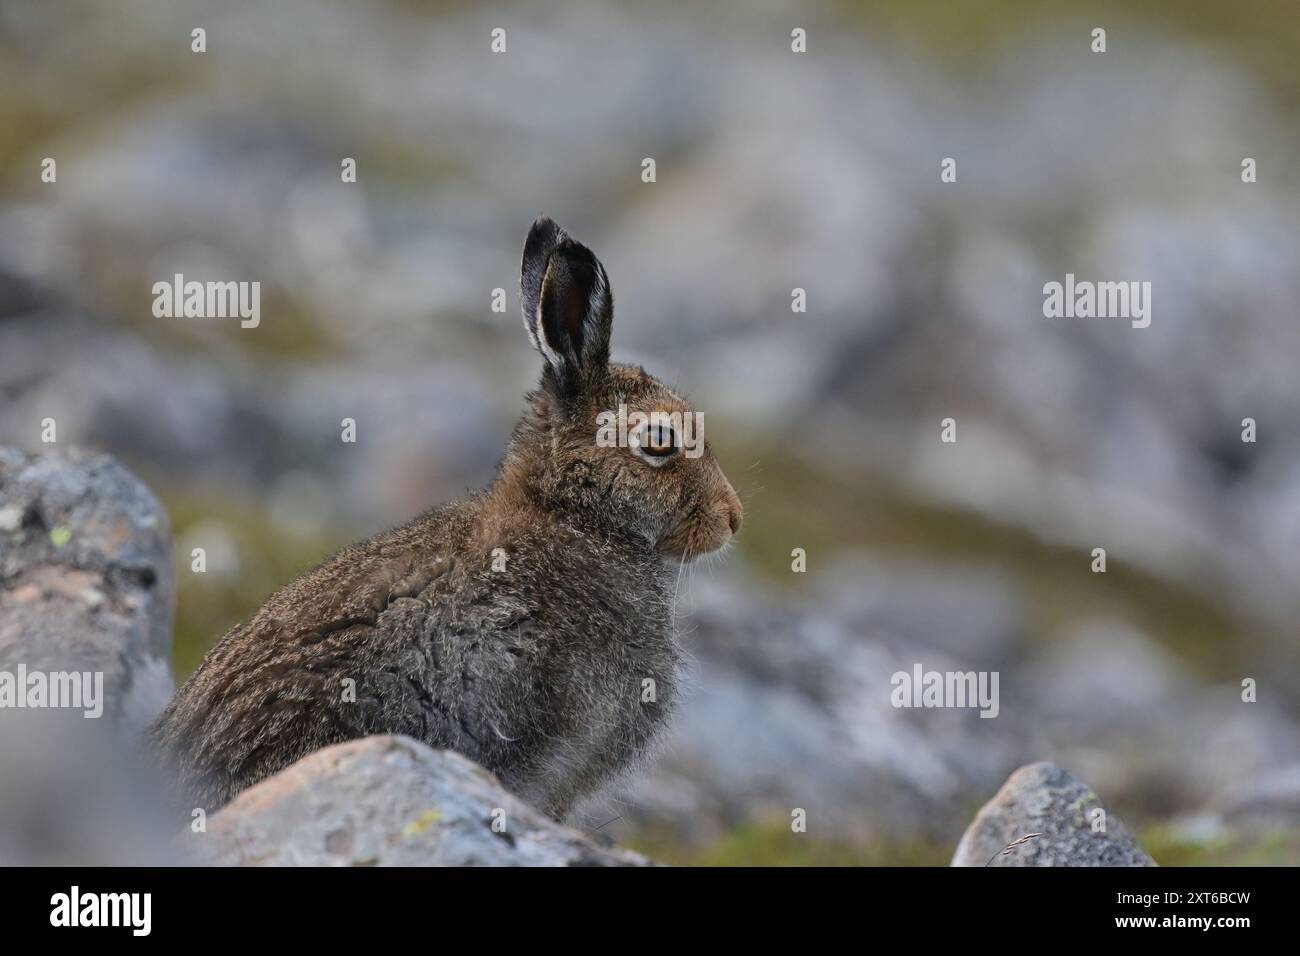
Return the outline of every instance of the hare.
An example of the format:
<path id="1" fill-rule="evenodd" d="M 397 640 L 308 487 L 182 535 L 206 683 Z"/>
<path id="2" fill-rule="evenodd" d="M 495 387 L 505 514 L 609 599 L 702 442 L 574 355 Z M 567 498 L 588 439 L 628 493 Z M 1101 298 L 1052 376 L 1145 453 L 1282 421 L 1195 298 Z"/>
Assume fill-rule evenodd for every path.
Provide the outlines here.
<path id="1" fill-rule="evenodd" d="M 526 236 L 521 269 L 522 312 L 527 333 L 543 359 L 541 376 L 490 487 L 341 551 L 273 594 L 252 619 L 225 634 L 151 728 L 152 742 L 194 805 L 212 808 L 319 747 L 372 734 L 402 734 L 464 754 L 494 772 L 510 790 L 558 820 L 575 804 L 645 756 L 672 711 L 682 655 L 674 629 L 674 587 L 679 563 L 723 547 L 741 526 L 742 505 L 705 441 L 691 455 L 667 417 L 632 432 L 623 444 L 598 441 L 598 424 L 623 405 L 628 413 L 691 414 L 684 401 L 640 367 L 610 362 L 613 298 L 605 270 L 594 254 L 547 218 L 539 218 Z"/>

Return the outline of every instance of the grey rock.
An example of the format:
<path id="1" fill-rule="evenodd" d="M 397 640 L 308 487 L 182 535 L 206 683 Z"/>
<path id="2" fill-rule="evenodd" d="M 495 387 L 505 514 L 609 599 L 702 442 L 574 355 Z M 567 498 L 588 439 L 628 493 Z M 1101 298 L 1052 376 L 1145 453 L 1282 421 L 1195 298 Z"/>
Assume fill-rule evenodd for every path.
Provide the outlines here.
<path id="1" fill-rule="evenodd" d="M 311 519 L 314 530 L 342 525 L 345 531 L 393 523 L 488 480 L 509 431 L 512 411 L 499 408 L 517 400 L 517 390 L 496 396 L 492 380 L 466 369 L 464 355 L 453 362 L 416 349 L 382 363 L 355 359 L 304 363 L 268 380 L 256 364 L 232 358 L 219 368 L 183 350 L 161 348 L 119 324 L 92 320 L 77 311 L 51 308 L 0 319 L 0 435 L 36 436 L 39 421 L 48 415 L 58 420 L 60 443 L 92 442 L 123 460 L 147 462 L 174 488 L 191 494 L 216 487 L 235 504 L 251 507 L 274 501 L 282 483 L 310 473 L 330 497 L 329 513 Z M 501 376 L 513 383 L 530 381 L 537 372 L 513 322 L 507 347 L 520 366 Z M 359 444 L 344 446 L 339 439 L 344 416 L 358 422 Z M 454 406 L 455 415 L 414 415 L 413 409 Z M 267 517 L 290 534 L 300 529 L 295 521 L 283 526 L 273 508 Z M 0 511 L 0 531 L 15 518 Z"/>
<path id="2" fill-rule="evenodd" d="M 538 866 L 648 866 L 650 861 L 633 852 L 601 847 L 574 830 L 561 826 L 506 792 L 492 774 L 457 753 L 434 750 L 408 737 L 374 736 L 329 747 L 306 757 L 272 777 L 247 790 L 208 821 L 206 833 L 190 833 L 183 838 L 188 850 L 204 862 L 232 865 L 401 866 L 439 865 Z"/>
<path id="3" fill-rule="evenodd" d="M 585 821 L 602 822 L 619 813 L 629 824 L 670 833 L 683 842 L 702 846 L 745 824 L 789 824 L 794 808 L 806 810 L 810 831 L 823 839 L 855 842 L 927 840 L 950 842 L 957 838 L 969 807 L 1006 777 L 1029 747 L 1024 719 L 1004 705 L 996 719 L 981 718 L 976 709 L 898 709 L 891 703 L 892 675 L 921 663 L 926 670 L 965 671 L 989 667 L 882 631 L 879 622 L 900 607 L 881 592 L 875 613 L 867 607 L 868 592 L 849 610 L 834 608 L 827 601 L 772 600 L 754 583 L 736 586 L 698 575 L 689 585 L 694 604 L 686 647 L 695 667 L 661 753 L 651 770 L 630 780 L 620 800 L 596 801 L 583 808 Z M 998 582 L 992 604 L 1001 606 Z"/>
<path id="4" fill-rule="evenodd" d="M 1227 826 L 1266 831 L 1293 831 L 1300 828 L 1300 763 L 1271 768 L 1242 781 L 1215 800 L 1213 808 Z"/>
<path id="5" fill-rule="evenodd" d="M 1028 866 L 1143 867 L 1156 865 L 1116 817 L 1108 812 L 1090 788 L 1054 764 L 1043 762 L 1023 766 L 1012 775 L 998 793 L 981 809 L 961 839 L 951 866 Z M 1099 809 L 1106 813 L 1104 833 L 1093 829 L 1094 812 Z"/>
<path id="6" fill-rule="evenodd" d="M 1091 618 L 1071 623 L 1063 632 L 1051 634 L 1045 650 L 1025 670 L 1026 679 L 1034 694 L 1034 710 L 1045 717 L 1069 724 L 1081 738 L 1095 732 L 1099 725 L 1117 725 L 1131 729 L 1141 721 L 1158 719 L 1162 710 L 1168 710 L 1177 696 L 1195 686 L 1180 659 L 1146 634 L 1124 621 Z"/>
<path id="7" fill-rule="evenodd" d="M 109 457 L 76 452 L 35 456 L 0 446 L 0 670 L 29 704 L 24 675 L 75 672 L 104 675 L 97 699 L 82 698 L 78 707 L 6 706 L 0 716 L 0 865 L 161 865 L 178 861 L 167 832 L 159 783 L 138 750 L 138 732 L 161 710 L 172 690 L 170 654 L 173 595 L 168 522 L 162 507 L 144 485 Z M 103 708 L 98 720 L 85 718 L 98 704 Z"/>
<path id="8" fill-rule="evenodd" d="M 851 627 L 863 633 L 885 634 L 901 642 L 958 656 L 982 668 L 1006 666 L 1014 657 L 1017 644 L 1030 630 L 1026 596 L 1016 581 L 1004 572 L 959 562 L 914 561 L 896 556 L 884 558 L 850 551 L 836 555 L 832 565 L 811 582 L 819 598 Z"/>
<path id="9" fill-rule="evenodd" d="M 143 484 L 109 456 L 77 452 L 35 455 L 0 447 L 0 669 L 14 674 L 21 664 L 29 672 L 75 671 L 103 673 L 103 718 L 129 735 L 141 731 L 162 709 L 174 689 L 169 668 L 174 595 L 169 522 L 159 502 Z"/>
<path id="10" fill-rule="evenodd" d="M 150 762 L 105 719 L 87 721 L 78 710 L 0 710 L 0 866 L 159 866 L 185 862 L 173 844 L 176 823 L 163 797 L 163 787 Z"/>
<path id="11" fill-rule="evenodd" d="M 1241 788 L 1244 783 L 1271 779 L 1278 769 L 1300 763 L 1300 741 L 1293 716 L 1273 698 L 1245 704 L 1237 683 L 1208 684 L 1170 658 L 1168 669 L 1157 672 L 1140 662 L 1152 648 L 1139 642 L 1136 653 L 1124 650 L 1117 640 L 1098 640 L 1094 646 L 1105 653 L 1089 655 L 1053 651 L 1026 666 L 1024 675 L 1008 679 L 1025 687 L 1025 701 L 1038 736 L 1038 746 L 1029 752 L 1047 753 L 1112 798 L 1168 813 L 1192 813 Z M 1105 686 L 1099 680 L 1111 668 L 1109 654 L 1133 667 Z M 1269 686 L 1284 686 L 1284 681 L 1272 675 Z M 1148 699 L 1137 694 L 1144 685 L 1151 690 Z M 1250 673 L 1266 673 L 1262 666 L 1251 666 Z M 1070 631 L 1078 640 L 1087 631 Z M 1091 696 L 1080 691 L 1088 686 L 1095 690 Z"/>

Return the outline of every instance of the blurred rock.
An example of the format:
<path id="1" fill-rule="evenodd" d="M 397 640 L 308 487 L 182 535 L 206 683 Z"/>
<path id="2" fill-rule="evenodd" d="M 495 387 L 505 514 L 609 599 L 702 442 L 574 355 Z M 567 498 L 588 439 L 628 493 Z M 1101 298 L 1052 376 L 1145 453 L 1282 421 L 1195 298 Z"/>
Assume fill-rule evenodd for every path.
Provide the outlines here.
<path id="1" fill-rule="evenodd" d="M 892 676 L 919 663 L 927 670 L 969 671 L 977 668 L 939 649 L 867 629 L 862 622 L 872 616 L 856 601 L 851 614 L 820 601 L 804 602 L 764 594 L 759 585 L 740 586 L 702 578 L 691 583 L 695 608 L 682 614 L 690 624 L 684 641 L 695 667 L 654 768 L 628 781 L 626 792 L 584 808 L 585 820 L 607 819 L 617 813 L 636 826 L 668 831 L 684 843 L 704 845 L 742 824 L 789 823 L 795 807 L 806 810 L 809 830 L 824 840 L 861 841 L 956 840 L 969 806 L 1006 776 L 1026 750 L 1026 715 L 1004 705 L 996 719 L 981 718 L 975 709 L 907 709 L 891 704 Z M 896 612 L 901 605 L 887 602 L 883 606 Z M 995 590 L 992 608 L 1002 605 Z"/>
<path id="2" fill-rule="evenodd" d="M 173 690 L 170 665 L 174 595 L 170 532 L 167 516 L 151 492 L 112 458 L 77 451 L 35 456 L 0 446 L 0 670 L 13 672 L 22 664 L 28 672 L 102 672 L 104 720 L 121 727 L 126 737 L 139 732 L 163 709 Z"/>
<path id="3" fill-rule="evenodd" d="M 1273 768 L 1240 782 L 1215 801 L 1213 811 L 1226 826 L 1266 831 L 1300 832 L 1300 763 Z"/>
<path id="4" fill-rule="evenodd" d="M 163 797 L 163 786 L 150 762 L 131 741 L 124 740 L 106 720 L 86 720 L 78 710 L 0 710 L 0 866 L 141 866 L 174 865 L 185 861 L 174 845 L 176 820 Z"/>
<path id="5" fill-rule="evenodd" d="M 1025 766 L 1014 772 L 997 794 L 981 809 L 961 839 L 951 865 L 964 867 L 1007 866 L 1147 867 L 1156 865 L 1114 815 L 1107 812 L 1094 791 L 1055 765 L 1043 762 Z M 1105 812 L 1105 832 L 1094 831 L 1092 814 L 1099 809 Z"/>
<path id="6" fill-rule="evenodd" d="M 1034 709 L 1046 718 L 1073 723 L 1085 734 L 1094 730 L 1098 724 L 1122 724 L 1130 726 L 1145 719 L 1156 718 L 1176 695 L 1193 686 L 1180 659 L 1133 626 L 1118 620 L 1082 620 L 1061 633 L 1051 635 L 1041 656 L 1024 670 L 1035 695 Z"/>
<path id="7" fill-rule="evenodd" d="M 1031 630 L 1026 598 L 1018 582 L 1004 571 L 954 561 L 948 564 L 842 552 L 811 582 L 823 607 L 841 618 L 847 626 L 863 634 L 885 635 L 894 643 L 936 650 L 983 668 L 1004 666 L 1012 662 L 1018 648 Z"/>
<path id="8" fill-rule="evenodd" d="M 806 809 L 812 830 L 831 841 L 955 841 L 974 807 L 1032 752 L 1069 764 L 1104 791 L 1153 816 L 1197 809 L 1239 780 L 1269 779 L 1273 770 L 1300 761 L 1294 722 L 1275 702 L 1242 703 L 1238 686 L 1207 684 L 1166 647 L 1122 620 L 1087 619 L 1039 642 L 1032 633 L 1022 593 L 1004 576 L 955 565 L 874 561 L 838 555 L 808 599 L 769 591 L 737 571 L 726 578 L 698 573 L 682 586 L 686 646 L 693 664 L 685 694 L 656 761 L 613 796 L 584 807 L 584 820 L 599 823 L 619 815 L 624 825 L 670 834 L 688 845 L 705 846 L 743 824 L 787 822 L 794 807 Z M 980 718 L 976 710 L 895 708 L 890 701 L 891 675 L 919 663 L 928 671 L 998 671 L 1000 711 L 995 719 Z"/>
<path id="9" fill-rule="evenodd" d="M 1208 684 L 1195 680 L 1174 663 L 1160 676 L 1137 665 L 1149 649 L 1140 642 L 1133 656 L 1114 646 L 1118 660 L 1133 659 L 1136 670 L 1117 678 L 1109 689 L 1097 685 L 1093 700 L 1068 690 L 1071 673 L 1067 668 L 1048 680 L 1041 664 L 1029 664 L 1026 676 L 1013 678 L 1012 684 L 1025 684 L 1025 705 L 1032 716 L 1040 751 L 1069 766 L 1100 789 L 1153 817 L 1197 811 L 1226 793 L 1240 789 L 1242 782 L 1267 779 L 1280 768 L 1300 762 L 1300 740 L 1294 718 L 1275 700 L 1243 703 L 1238 685 Z M 1078 659 L 1081 685 L 1109 669 L 1108 664 L 1067 654 L 1057 657 L 1062 667 L 1066 658 Z M 1153 680 L 1150 699 L 1127 695 L 1127 690 Z M 1061 689 L 1061 698 L 1053 703 L 1043 691 L 1051 686 Z M 1105 640 L 1098 647 L 1112 646 Z"/>
<path id="10" fill-rule="evenodd" d="M 248 508 L 262 506 L 279 483 L 307 472 L 331 494 L 332 512 L 315 520 L 316 529 L 372 527 L 398 521 L 487 480 L 502 451 L 528 379 L 516 376 L 509 387 L 466 373 L 462 363 L 412 355 L 382 364 L 357 360 L 321 361 L 285 367 L 271 380 L 257 364 L 231 354 L 223 368 L 183 350 L 162 348 L 112 320 L 95 321 L 73 308 L 46 303 L 46 307 L 0 317 L 0 434 L 35 443 L 42 418 L 57 419 L 60 443 L 92 442 L 126 461 L 145 462 L 183 495 L 216 493 Z M 519 323 L 511 321 L 516 359 L 525 360 L 530 352 Z M 357 444 L 345 445 L 339 439 L 344 417 L 357 422 Z M 428 408 L 454 409 L 454 414 L 428 415 Z M 495 404 L 516 406 L 496 418 Z"/>
<path id="11" fill-rule="evenodd" d="M 168 521 L 150 490 L 109 457 L 77 452 L 32 456 L 0 446 L 0 668 L 29 706 L 0 710 L 0 865 L 153 865 L 175 863 L 157 779 L 137 748 L 138 733 L 161 710 L 171 693 L 170 652 L 173 598 Z M 53 701 L 53 674 L 75 675 L 84 695 L 77 701 Z M 38 674 L 52 688 L 39 707 L 18 678 Z M 102 687 L 95 691 L 94 674 L 102 674 Z"/>
<path id="12" fill-rule="evenodd" d="M 642 866 L 650 862 L 633 852 L 600 847 L 580 834 L 558 824 L 506 792 L 490 773 L 457 753 L 433 750 L 409 737 L 376 736 L 326 747 L 244 792 L 211 819 L 206 833 L 188 834 L 185 842 L 202 859 L 233 865 L 390 866 Z M 505 826 L 499 833 L 492 827 L 498 818 Z"/>

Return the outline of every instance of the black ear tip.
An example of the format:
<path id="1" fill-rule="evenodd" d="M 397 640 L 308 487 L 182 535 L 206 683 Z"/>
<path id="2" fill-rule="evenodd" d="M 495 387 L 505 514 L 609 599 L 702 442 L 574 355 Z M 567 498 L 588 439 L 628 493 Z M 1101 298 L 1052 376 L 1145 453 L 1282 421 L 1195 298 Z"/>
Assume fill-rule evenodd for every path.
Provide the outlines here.
<path id="1" fill-rule="evenodd" d="M 566 235 L 557 243 L 552 251 L 552 256 L 560 258 L 568 262 L 582 265 L 592 269 L 597 268 L 598 262 L 595 255 L 588 247 Z"/>
<path id="2" fill-rule="evenodd" d="M 533 223 L 529 231 L 525 244 L 525 257 L 529 258 L 536 254 L 548 252 L 567 236 L 559 226 L 547 216 L 539 216 Z"/>

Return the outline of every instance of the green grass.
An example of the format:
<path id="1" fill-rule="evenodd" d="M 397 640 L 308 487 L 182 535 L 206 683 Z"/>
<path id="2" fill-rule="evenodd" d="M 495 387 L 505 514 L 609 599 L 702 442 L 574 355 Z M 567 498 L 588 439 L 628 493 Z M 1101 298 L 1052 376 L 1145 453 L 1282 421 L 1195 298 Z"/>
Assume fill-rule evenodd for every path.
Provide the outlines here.
<path id="1" fill-rule="evenodd" d="M 1138 839 L 1150 855 L 1163 866 L 1300 866 L 1300 830 L 1256 833 L 1242 833 L 1206 842 L 1190 841 L 1168 825 L 1159 824 L 1140 830 Z"/>
<path id="2" fill-rule="evenodd" d="M 680 866 L 948 866 L 956 845 L 922 841 L 882 841 L 865 844 L 819 839 L 806 834 L 793 834 L 785 821 L 743 825 L 712 844 L 698 848 L 683 843 L 666 830 L 641 831 L 620 842 L 660 862 Z M 1206 843 L 1189 841 L 1164 824 L 1141 829 L 1139 842 L 1161 866 L 1300 866 L 1300 832 L 1244 833 Z"/>
<path id="3" fill-rule="evenodd" d="M 684 844 L 666 831 L 641 831 L 622 843 L 662 863 L 683 866 L 947 866 L 955 847 L 925 841 L 897 842 L 883 841 L 864 844 L 816 838 L 806 833 L 794 833 L 786 820 L 742 825 L 711 845 L 697 848 Z"/>

